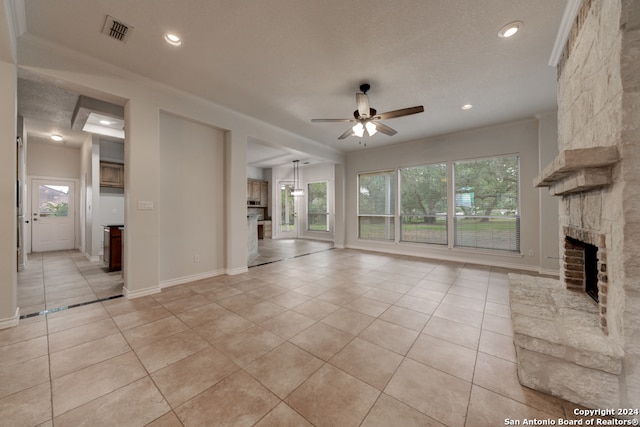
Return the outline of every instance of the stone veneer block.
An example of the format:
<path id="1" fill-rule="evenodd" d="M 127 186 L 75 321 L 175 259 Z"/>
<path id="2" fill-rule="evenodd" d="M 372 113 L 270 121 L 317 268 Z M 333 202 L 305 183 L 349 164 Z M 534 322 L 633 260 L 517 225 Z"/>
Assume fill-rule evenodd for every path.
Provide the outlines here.
<path id="1" fill-rule="evenodd" d="M 559 196 L 572 193 L 583 192 L 607 185 L 612 183 L 610 166 L 605 168 L 594 168 L 578 170 L 568 177 L 559 181 L 549 185 L 549 191 L 552 196 Z"/>
<path id="2" fill-rule="evenodd" d="M 615 406 L 620 402 L 619 390 L 619 376 L 622 371 L 623 350 L 601 330 L 598 305 L 583 292 L 568 289 L 558 280 L 509 273 L 511 310 L 520 382 L 526 386 L 583 405 L 592 407 Z"/>
<path id="3" fill-rule="evenodd" d="M 595 147 L 564 150 L 555 158 L 553 162 L 546 167 L 534 180 L 534 186 L 539 187 L 548 187 L 559 181 L 565 180 L 569 177 L 574 177 L 577 171 L 594 168 L 601 168 L 613 165 L 619 160 L 618 152 L 616 146 L 608 146 L 606 147 Z"/>

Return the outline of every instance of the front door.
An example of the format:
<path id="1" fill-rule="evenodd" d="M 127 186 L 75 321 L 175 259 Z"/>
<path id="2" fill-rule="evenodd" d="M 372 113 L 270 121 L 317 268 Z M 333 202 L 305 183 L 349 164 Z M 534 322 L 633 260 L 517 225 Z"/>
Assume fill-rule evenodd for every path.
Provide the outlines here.
<path id="1" fill-rule="evenodd" d="M 279 237 L 284 238 L 297 238 L 297 219 L 295 199 L 293 195 L 291 194 L 294 189 L 294 185 L 291 183 L 280 183 L 280 200 L 279 207 L 280 213 L 279 217 L 280 222 L 279 229 Z"/>
<path id="2" fill-rule="evenodd" d="M 75 209 L 74 198 L 75 190 L 73 181 L 57 180 L 31 179 L 31 185 L 31 236 L 32 242 L 31 251 L 38 252 L 75 249 L 75 224 L 74 213 Z"/>

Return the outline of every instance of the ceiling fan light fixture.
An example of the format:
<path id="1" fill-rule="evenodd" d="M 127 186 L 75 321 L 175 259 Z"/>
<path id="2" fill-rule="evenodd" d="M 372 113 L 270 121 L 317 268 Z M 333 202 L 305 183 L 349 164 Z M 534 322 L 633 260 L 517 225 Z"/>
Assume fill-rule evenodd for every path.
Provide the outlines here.
<path id="1" fill-rule="evenodd" d="M 362 137 L 364 134 L 364 127 L 362 123 L 358 123 L 352 127 L 352 129 L 355 135 L 359 137 Z"/>
<path id="2" fill-rule="evenodd" d="M 182 45 L 182 41 L 181 37 L 173 33 L 165 33 L 163 36 L 165 41 L 169 44 L 173 46 L 180 46 Z"/>
<path id="3" fill-rule="evenodd" d="M 368 122 L 367 122 L 365 126 L 368 134 L 371 136 L 375 135 L 377 132 L 376 124 L 370 121 Z"/>
<path id="4" fill-rule="evenodd" d="M 520 21 L 514 21 L 502 27 L 498 33 L 498 36 L 502 38 L 510 38 L 516 35 L 522 27 L 524 22 Z"/>

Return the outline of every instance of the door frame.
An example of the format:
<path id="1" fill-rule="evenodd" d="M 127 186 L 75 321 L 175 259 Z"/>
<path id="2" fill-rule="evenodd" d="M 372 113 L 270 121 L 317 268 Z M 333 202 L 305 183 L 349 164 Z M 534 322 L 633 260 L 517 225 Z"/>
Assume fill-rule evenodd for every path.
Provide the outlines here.
<path id="1" fill-rule="evenodd" d="M 295 220 L 294 227 L 294 231 L 281 231 L 282 205 L 282 192 L 281 187 L 284 185 L 295 185 L 290 179 L 277 180 L 276 212 L 276 215 L 271 218 L 276 220 L 272 222 L 272 232 L 277 238 L 284 239 L 290 238 L 291 239 L 295 239 L 299 238 L 300 232 L 300 219 L 298 214 L 299 212 L 299 197 L 294 197 L 294 214 Z"/>
<path id="2" fill-rule="evenodd" d="M 27 189 L 26 194 L 25 207 L 24 211 L 25 221 L 30 221 L 25 227 L 24 240 L 25 238 L 25 253 L 28 254 L 32 253 L 32 209 L 31 202 L 32 198 L 33 180 L 69 181 L 74 182 L 74 201 L 73 205 L 74 215 L 74 250 L 79 248 L 80 225 L 79 210 L 80 188 L 80 180 L 76 178 L 58 177 L 31 175 L 27 175 L 25 184 Z"/>

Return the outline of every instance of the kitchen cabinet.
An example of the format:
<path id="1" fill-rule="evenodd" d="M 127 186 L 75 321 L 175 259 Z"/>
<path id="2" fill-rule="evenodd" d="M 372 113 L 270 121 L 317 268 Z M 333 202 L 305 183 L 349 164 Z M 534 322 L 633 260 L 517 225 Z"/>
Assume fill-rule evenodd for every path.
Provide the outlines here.
<path id="1" fill-rule="evenodd" d="M 247 183 L 247 206 L 267 207 L 268 205 L 269 185 L 268 181 L 257 180 L 249 179 Z"/>
<path id="2" fill-rule="evenodd" d="M 257 231 L 258 239 L 271 239 L 272 237 L 272 221 L 270 220 L 258 220 L 257 223 Z"/>
<path id="3" fill-rule="evenodd" d="M 124 188 L 124 164 L 115 163 L 107 162 L 100 162 L 100 186 L 105 187 Z"/>
<path id="4" fill-rule="evenodd" d="M 122 267 L 122 233 L 123 225 L 104 225 L 103 244 L 103 260 L 109 271 L 119 271 Z"/>
<path id="5" fill-rule="evenodd" d="M 266 239 L 271 239 L 272 237 L 272 221 L 270 220 L 266 220 L 264 221 L 263 230 L 263 238 Z"/>

